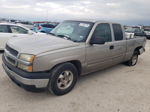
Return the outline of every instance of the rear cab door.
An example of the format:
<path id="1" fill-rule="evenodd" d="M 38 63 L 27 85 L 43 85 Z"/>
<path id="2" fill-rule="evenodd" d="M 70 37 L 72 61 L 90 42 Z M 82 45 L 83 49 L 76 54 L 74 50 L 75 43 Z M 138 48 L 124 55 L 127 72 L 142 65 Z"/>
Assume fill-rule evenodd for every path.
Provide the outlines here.
<path id="1" fill-rule="evenodd" d="M 111 24 L 112 28 L 114 41 L 113 41 L 111 46 L 113 47 L 110 49 L 111 59 L 112 57 L 112 63 L 114 64 L 118 64 L 124 61 L 125 56 L 126 52 L 127 48 L 126 50 L 127 46 L 126 44 L 127 42 L 125 36 L 124 29 L 122 25 L 115 23 L 113 23 Z"/>

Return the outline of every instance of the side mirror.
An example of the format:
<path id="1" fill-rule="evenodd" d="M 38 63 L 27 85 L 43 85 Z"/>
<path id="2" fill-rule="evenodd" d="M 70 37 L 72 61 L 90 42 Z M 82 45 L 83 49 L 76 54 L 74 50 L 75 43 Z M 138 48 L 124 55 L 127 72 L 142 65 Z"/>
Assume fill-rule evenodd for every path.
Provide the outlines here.
<path id="1" fill-rule="evenodd" d="M 96 38 L 92 38 L 90 41 L 90 43 L 91 45 L 96 44 L 105 44 L 105 40 L 103 38 L 99 37 L 94 37 Z"/>

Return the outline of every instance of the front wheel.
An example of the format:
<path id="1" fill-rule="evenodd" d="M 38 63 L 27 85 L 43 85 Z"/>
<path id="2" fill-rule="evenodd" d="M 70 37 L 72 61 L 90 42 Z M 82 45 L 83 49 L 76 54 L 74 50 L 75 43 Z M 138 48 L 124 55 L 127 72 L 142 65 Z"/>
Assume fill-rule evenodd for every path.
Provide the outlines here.
<path id="1" fill-rule="evenodd" d="M 131 58 L 127 63 L 128 66 L 135 66 L 137 64 L 138 60 L 138 52 L 134 52 L 133 56 Z"/>
<path id="2" fill-rule="evenodd" d="M 71 91 L 74 87 L 77 81 L 78 77 L 78 72 L 76 68 L 73 64 L 69 63 L 63 63 L 65 64 L 61 64 L 57 66 L 53 69 L 51 73 L 52 73 L 51 76 L 48 86 L 48 90 L 52 93 L 59 96 L 62 95 L 66 94 Z"/>

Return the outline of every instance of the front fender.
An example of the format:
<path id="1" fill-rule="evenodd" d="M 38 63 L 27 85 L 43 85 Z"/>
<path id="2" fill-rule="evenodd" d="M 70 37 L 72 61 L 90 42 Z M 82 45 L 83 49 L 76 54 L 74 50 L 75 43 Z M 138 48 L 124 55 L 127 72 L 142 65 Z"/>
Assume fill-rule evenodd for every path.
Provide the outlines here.
<path id="1" fill-rule="evenodd" d="M 54 51 L 41 54 L 39 56 L 38 55 L 34 61 L 33 66 L 33 70 L 34 72 L 41 71 L 47 71 L 52 69 L 50 68 L 52 68 L 56 65 L 62 63 L 71 61 L 76 60 L 80 61 L 82 67 L 82 63 L 84 66 L 85 60 L 85 46 L 77 46 L 73 48 L 72 47 L 70 48 L 63 49 Z"/>

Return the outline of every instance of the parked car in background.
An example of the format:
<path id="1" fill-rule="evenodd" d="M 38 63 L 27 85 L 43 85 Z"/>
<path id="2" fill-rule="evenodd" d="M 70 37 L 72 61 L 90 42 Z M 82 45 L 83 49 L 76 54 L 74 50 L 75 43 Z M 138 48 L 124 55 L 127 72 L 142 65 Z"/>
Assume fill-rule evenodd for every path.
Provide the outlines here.
<path id="1" fill-rule="evenodd" d="M 31 30 L 23 26 L 15 24 L 7 23 L 0 23 L 0 50 L 4 50 L 6 42 L 10 39 L 16 37 L 20 37 L 18 38 L 25 37 L 29 37 L 29 35 L 32 35 L 36 33 Z"/>
<path id="2" fill-rule="evenodd" d="M 35 23 L 33 30 L 36 32 L 49 33 L 51 33 L 49 32 L 55 28 L 57 26 L 52 24 L 46 23 L 37 23 L 36 25 Z"/>
<path id="3" fill-rule="evenodd" d="M 133 33 L 134 35 L 135 36 L 146 37 L 146 33 L 139 27 L 127 27 L 129 28 L 125 29 L 125 32 L 128 33 Z"/>
<path id="4" fill-rule="evenodd" d="M 144 29 L 144 31 L 146 35 L 147 39 L 150 39 L 150 28 L 148 29 Z"/>
<path id="5" fill-rule="evenodd" d="M 15 23 L 23 26 L 31 30 L 33 30 L 34 24 L 30 22 L 17 22 Z"/>
<path id="6" fill-rule="evenodd" d="M 46 88 L 51 92 L 56 95 L 63 95 L 71 91 L 75 85 L 80 75 L 85 75 L 96 71 L 101 70 L 120 63 L 126 62 L 127 65 L 132 66 L 136 65 L 138 60 L 138 56 L 145 51 L 146 38 L 141 38 L 139 37 L 131 39 L 126 39 L 124 30 L 123 26 L 117 23 L 103 21 L 71 20 L 67 20 L 69 21 L 65 21 L 59 25 L 48 35 L 42 35 L 35 39 L 34 34 L 31 38 L 17 39 L 12 39 L 9 41 L 7 43 L 3 57 L 3 66 L 6 72 L 11 79 L 16 83 L 22 87 L 31 89 L 38 88 Z"/>

